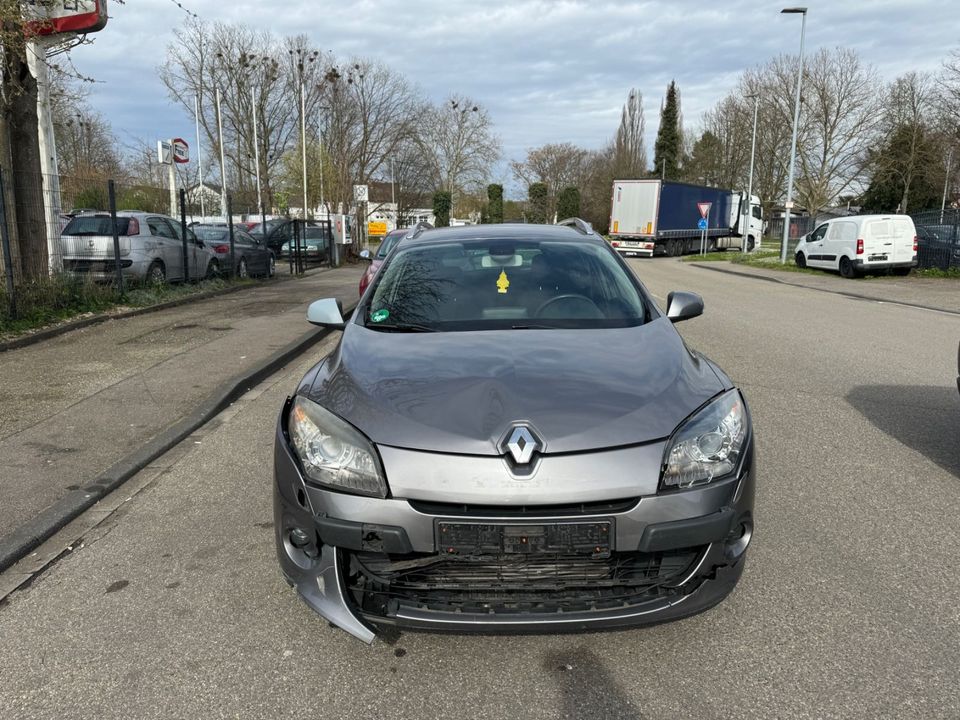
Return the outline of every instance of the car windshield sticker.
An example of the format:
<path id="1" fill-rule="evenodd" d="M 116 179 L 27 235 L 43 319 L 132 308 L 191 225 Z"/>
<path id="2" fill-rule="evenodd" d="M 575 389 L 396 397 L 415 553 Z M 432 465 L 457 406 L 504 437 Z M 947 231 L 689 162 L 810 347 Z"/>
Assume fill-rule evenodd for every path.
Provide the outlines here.
<path id="1" fill-rule="evenodd" d="M 372 314 L 371 312 L 370 318 L 373 322 L 378 323 L 382 322 L 389 317 L 389 311 L 385 309 L 375 310 Z"/>
<path id="2" fill-rule="evenodd" d="M 505 271 L 506 270 L 502 270 L 496 284 L 498 289 L 498 294 L 506 294 L 508 290 L 510 283 Z"/>

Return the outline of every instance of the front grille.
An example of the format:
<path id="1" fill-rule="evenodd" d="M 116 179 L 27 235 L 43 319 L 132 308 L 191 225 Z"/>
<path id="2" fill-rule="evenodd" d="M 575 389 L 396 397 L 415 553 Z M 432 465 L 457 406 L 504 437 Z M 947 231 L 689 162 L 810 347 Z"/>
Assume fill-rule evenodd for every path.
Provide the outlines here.
<path id="1" fill-rule="evenodd" d="M 446 503 L 411 500 L 407 501 L 413 509 L 424 514 L 444 516 L 467 517 L 559 517 L 581 515 L 606 515 L 631 511 L 641 498 L 630 498 L 595 502 L 548 505 L 526 505 L 506 506 Z"/>
<path id="2" fill-rule="evenodd" d="M 564 555 L 482 555 L 463 558 L 435 554 L 396 556 L 367 553 L 353 554 L 350 559 L 349 587 L 365 612 L 389 617 L 402 604 L 451 612 L 546 613 L 619 607 L 678 593 L 667 584 L 679 581 L 700 557 L 703 547 L 653 553 L 616 552 L 605 558 Z"/>

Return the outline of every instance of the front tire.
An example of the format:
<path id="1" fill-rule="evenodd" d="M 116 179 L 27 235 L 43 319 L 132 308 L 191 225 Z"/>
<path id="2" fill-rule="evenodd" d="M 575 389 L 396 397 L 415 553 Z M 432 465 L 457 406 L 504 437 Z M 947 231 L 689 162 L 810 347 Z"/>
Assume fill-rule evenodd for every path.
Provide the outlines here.
<path id="1" fill-rule="evenodd" d="M 276 259 L 272 252 L 270 253 L 268 261 L 268 270 L 267 277 L 270 278 L 274 277 L 276 273 Z"/>
<path id="2" fill-rule="evenodd" d="M 219 274 L 219 263 L 215 260 L 211 260 L 208 264 L 206 274 L 206 279 L 209 280 L 216 278 Z"/>
<path id="3" fill-rule="evenodd" d="M 806 258 L 802 252 L 798 252 L 795 257 L 795 263 L 797 267 L 802 269 L 807 267 Z"/>
<path id="4" fill-rule="evenodd" d="M 747 243 L 747 252 L 753 252 L 756 246 L 756 242 L 754 236 L 749 236 Z"/>
<path id="5" fill-rule="evenodd" d="M 237 268 L 237 277 L 241 279 L 246 279 L 249 277 L 249 273 L 247 263 L 245 258 L 241 258 Z"/>
<path id="6" fill-rule="evenodd" d="M 839 267 L 839 271 L 841 276 L 846 279 L 853 279 L 857 277 L 858 273 L 851 260 L 848 257 L 844 256 L 840 258 Z"/>

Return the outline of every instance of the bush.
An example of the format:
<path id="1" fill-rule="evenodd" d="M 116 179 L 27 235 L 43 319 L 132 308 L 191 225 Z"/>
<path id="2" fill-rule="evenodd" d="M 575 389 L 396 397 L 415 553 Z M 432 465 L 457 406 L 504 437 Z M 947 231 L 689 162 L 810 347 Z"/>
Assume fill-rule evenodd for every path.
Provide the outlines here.
<path id="1" fill-rule="evenodd" d="M 433 210 L 436 220 L 435 227 L 448 227 L 450 223 L 450 213 L 452 206 L 452 193 L 447 191 L 437 191 L 433 197 Z"/>
<path id="2" fill-rule="evenodd" d="M 537 182 L 530 185 L 528 191 L 529 206 L 528 219 L 531 223 L 536 223 L 543 224 L 547 222 L 547 198 L 548 190 L 546 184 Z"/>
<path id="3" fill-rule="evenodd" d="M 495 224 L 503 223 L 504 217 L 503 194 L 503 189 L 502 185 L 496 184 L 490 184 L 487 188 L 488 202 L 489 200 L 487 212 L 488 222 Z"/>
<path id="4" fill-rule="evenodd" d="M 580 217 L 580 195 L 579 190 L 575 187 L 566 187 L 560 193 L 558 197 L 558 208 L 557 212 L 559 220 L 576 217 Z"/>

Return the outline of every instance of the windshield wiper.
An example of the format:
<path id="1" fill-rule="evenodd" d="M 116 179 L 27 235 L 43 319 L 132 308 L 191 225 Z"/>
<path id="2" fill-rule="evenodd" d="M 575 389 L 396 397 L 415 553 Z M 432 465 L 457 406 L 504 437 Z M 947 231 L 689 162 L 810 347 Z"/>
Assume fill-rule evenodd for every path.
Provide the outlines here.
<path id="1" fill-rule="evenodd" d="M 519 324 L 511 326 L 511 329 L 519 330 L 534 329 L 559 329 L 558 326 L 553 325 L 535 324 Z"/>
<path id="2" fill-rule="evenodd" d="M 366 325 L 367 329 L 380 330 L 394 332 L 437 332 L 436 328 L 418 324 L 391 324 L 375 323 Z"/>

